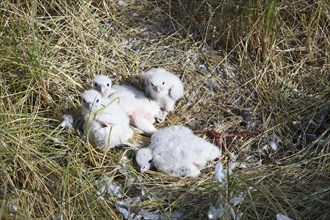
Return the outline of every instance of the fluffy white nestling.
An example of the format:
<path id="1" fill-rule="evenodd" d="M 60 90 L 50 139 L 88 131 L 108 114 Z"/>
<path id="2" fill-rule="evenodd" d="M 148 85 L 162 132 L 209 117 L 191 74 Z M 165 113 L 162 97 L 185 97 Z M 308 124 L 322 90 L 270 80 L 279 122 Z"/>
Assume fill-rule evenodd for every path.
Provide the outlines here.
<path id="1" fill-rule="evenodd" d="M 111 94 L 112 94 L 114 90 L 112 88 L 112 81 L 107 76 L 103 75 L 98 75 L 94 77 L 93 81 L 93 85 L 94 89 L 101 93 L 101 94 L 103 97 L 107 97 Z"/>
<path id="2" fill-rule="evenodd" d="M 145 79 L 145 91 L 147 95 L 158 103 L 163 110 L 167 112 L 171 112 L 174 108 L 176 101 L 181 98 L 184 94 L 184 88 L 182 83 L 178 76 L 168 71 L 163 68 L 153 68 L 144 73 Z"/>
<path id="3" fill-rule="evenodd" d="M 182 126 L 172 126 L 158 131 L 151 136 L 151 142 L 149 147 L 140 149 L 136 153 L 136 160 L 140 168 L 140 171 L 143 172 L 149 169 L 153 166 L 159 171 L 166 173 L 173 176 L 186 176 L 195 177 L 199 175 L 202 168 L 204 168 L 207 162 L 215 159 L 220 156 L 220 151 L 216 146 L 193 134 L 191 130 Z"/>
<path id="4" fill-rule="evenodd" d="M 110 101 L 103 98 L 99 92 L 95 90 L 85 90 L 82 96 L 82 112 L 85 118 L 85 122 L 84 131 L 86 136 L 91 143 L 96 147 L 104 151 L 106 151 L 116 146 L 126 143 L 133 135 L 133 131 L 129 125 L 129 119 L 127 115 L 118 103 L 114 99 L 111 103 Z"/>
<path id="5" fill-rule="evenodd" d="M 161 110 L 159 105 L 154 101 L 150 100 L 145 96 L 143 92 L 129 86 L 125 86 L 117 85 L 111 87 L 112 84 L 111 79 L 103 75 L 99 75 L 94 78 L 94 88 L 100 92 L 102 96 L 109 100 L 119 99 L 119 104 L 124 110 L 130 118 L 130 123 L 134 126 L 147 133 L 152 134 L 157 130 L 153 124 L 155 122 L 155 118 L 158 119 L 163 120 L 165 116 Z"/>
<path id="6" fill-rule="evenodd" d="M 124 93 L 132 97 L 139 98 L 146 98 L 145 94 L 141 91 L 133 87 L 125 85 L 112 85 L 112 81 L 108 76 L 102 75 L 97 75 L 93 80 L 93 85 L 94 89 L 100 92 L 103 97 L 109 97 L 115 92 L 119 92 Z"/>

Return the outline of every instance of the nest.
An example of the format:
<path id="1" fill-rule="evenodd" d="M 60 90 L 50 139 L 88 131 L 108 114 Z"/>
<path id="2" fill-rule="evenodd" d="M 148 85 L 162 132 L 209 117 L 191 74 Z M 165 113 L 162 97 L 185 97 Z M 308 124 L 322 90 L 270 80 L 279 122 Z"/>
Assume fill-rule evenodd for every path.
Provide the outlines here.
<path id="1" fill-rule="evenodd" d="M 209 210 L 222 210 L 221 218 L 272 219 L 279 212 L 295 219 L 318 218 L 328 218 L 330 194 L 328 189 L 329 177 L 329 125 L 330 121 L 329 82 L 329 47 L 323 43 L 329 40 L 329 18 L 322 10 L 328 3 L 310 3 L 303 1 L 290 6 L 261 4 L 252 6 L 240 3 L 236 12 L 229 2 L 220 7 L 212 1 L 206 6 L 194 8 L 201 1 L 192 1 L 192 11 L 186 9 L 186 2 L 179 5 L 160 1 L 132 2 L 120 1 L 94 1 L 71 4 L 55 1 L 48 3 L 38 1 L 16 4 L 6 1 L 0 4 L 3 12 L 1 23 L 5 28 L 1 34 L 3 59 L 0 64 L 0 129 L 1 186 L 0 195 L 2 202 L 0 217 L 9 218 L 41 218 L 45 219 L 94 218 L 161 218 L 204 219 L 211 216 Z M 226 184 L 219 183 L 214 177 L 215 162 L 211 162 L 198 178 L 175 178 L 152 170 L 140 175 L 134 160 L 134 150 L 126 146 L 112 150 L 106 154 L 97 151 L 81 137 L 79 129 L 66 129 L 60 126 L 64 114 L 72 115 L 78 128 L 80 124 L 80 97 L 83 90 L 91 87 L 94 76 L 98 74 L 108 75 L 115 84 L 126 84 L 142 89 L 143 81 L 140 73 L 153 67 L 163 67 L 179 76 L 184 83 L 185 93 L 164 123 L 156 124 L 158 129 L 179 124 L 189 127 L 197 135 L 217 145 L 222 151 L 221 161 L 227 171 Z M 136 134 L 133 139 L 142 146 L 147 146 L 150 137 Z M 216 19 L 227 15 L 227 22 L 234 25 L 230 28 Z M 302 22 L 305 12 L 310 21 L 307 26 Z M 275 14 L 270 13 L 273 7 L 278 9 Z"/>

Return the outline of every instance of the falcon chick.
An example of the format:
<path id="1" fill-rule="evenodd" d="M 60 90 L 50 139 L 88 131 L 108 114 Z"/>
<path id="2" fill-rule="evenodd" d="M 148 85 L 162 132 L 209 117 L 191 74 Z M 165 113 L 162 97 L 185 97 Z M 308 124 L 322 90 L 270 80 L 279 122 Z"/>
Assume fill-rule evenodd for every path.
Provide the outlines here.
<path id="1" fill-rule="evenodd" d="M 173 176 L 184 176 L 197 177 L 200 173 L 200 169 L 204 168 L 207 162 L 215 159 L 220 156 L 220 151 L 216 146 L 193 134 L 191 130 L 182 126 L 172 126 L 158 131 L 151 136 L 151 142 L 149 147 L 140 149 L 136 153 L 136 160 L 140 168 L 140 171 L 143 172 L 149 169 L 153 166 L 159 171 L 166 173 Z"/>
<path id="2" fill-rule="evenodd" d="M 125 143 L 133 136 L 133 131 L 129 125 L 129 119 L 127 115 L 118 103 L 114 100 L 110 101 L 103 98 L 99 92 L 95 90 L 85 90 L 82 96 L 82 113 L 85 118 L 84 132 L 89 141 L 96 147 L 104 151 L 108 151 L 109 149 Z"/>
<path id="3" fill-rule="evenodd" d="M 111 95 L 114 91 L 112 88 L 112 81 L 107 76 L 103 75 L 99 75 L 95 77 L 93 81 L 93 85 L 94 89 L 101 93 L 101 94 L 103 97 L 107 97 Z"/>
<path id="4" fill-rule="evenodd" d="M 174 108 L 176 101 L 184 95 L 184 88 L 182 83 L 179 77 L 168 71 L 163 68 L 153 68 L 144 73 L 145 79 L 145 91 L 148 96 L 152 99 L 156 101 L 165 112 L 171 112 Z"/>
<path id="5" fill-rule="evenodd" d="M 103 97 L 110 97 L 115 91 L 118 92 L 126 93 L 126 94 L 136 98 L 144 98 L 146 97 L 144 93 L 141 91 L 130 86 L 124 85 L 116 85 L 112 86 L 112 80 L 108 77 L 104 75 L 98 75 L 94 77 L 93 83 L 94 89 L 98 91 L 102 94 Z"/>
<path id="6" fill-rule="evenodd" d="M 145 96 L 143 92 L 129 86 L 124 86 L 116 85 L 109 88 L 108 85 L 112 85 L 111 80 L 107 76 L 102 75 L 94 77 L 94 88 L 100 92 L 102 96 L 109 100 L 119 99 L 119 104 L 129 116 L 131 125 L 135 126 L 144 132 L 150 134 L 155 133 L 156 129 L 154 125 L 155 119 L 164 120 L 165 116 L 161 110 L 159 105 L 154 101 L 150 100 Z"/>

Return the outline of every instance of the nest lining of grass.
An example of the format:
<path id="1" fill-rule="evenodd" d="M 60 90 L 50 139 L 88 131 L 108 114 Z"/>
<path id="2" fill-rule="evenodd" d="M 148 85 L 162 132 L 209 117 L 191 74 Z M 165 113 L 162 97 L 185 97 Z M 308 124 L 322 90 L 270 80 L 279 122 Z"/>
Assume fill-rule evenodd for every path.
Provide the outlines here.
<path id="1" fill-rule="evenodd" d="M 1 191 L 1 217 L 6 219 L 30 217 L 47 219 L 70 218 L 102 218 L 123 219 L 116 206 L 124 198 L 140 197 L 140 201 L 131 204 L 132 212 L 136 213 L 143 209 L 151 213 L 161 213 L 168 216 L 176 211 L 183 212 L 182 219 L 205 219 L 211 205 L 216 206 L 220 195 L 227 204 L 242 192 L 245 196 L 243 202 L 234 208 L 237 213 L 242 212 L 244 219 L 273 219 L 277 213 L 283 213 L 295 219 L 324 218 L 329 217 L 329 132 L 329 20 L 317 6 L 327 8 L 328 3 L 321 1 L 318 6 L 300 0 L 303 4 L 291 4 L 282 15 L 283 2 L 279 2 L 276 25 L 282 18 L 287 25 L 281 25 L 268 53 L 262 52 L 258 55 L 259 22 L 252 25 L 253 15 L 246 20 L 250 38 L 245 38 L 229 50 L 210 47 L 212 37 L 202 36 L 203 31 L 190 30 L 175 12 L 182 6 L 169 10 L 171 3 L 159 1 L 127 2 L 125 6 L 120 6 L 117 1 L 82 1 L 78 4 L 67 4 L 57 0 L 49 3 L 39 1 L 15 3 L 5 1 L 1 4 L 1 39 L 2 43 L 0 70 L 0 101 Z M 164 123 L 156 125 L 159 129 L 176 124 L 182 124 L 192 129 L 194 133 L 212 142 L 221 144 L 223 154 L 220 159 L 227 169 L 237 155 L 237 162 L 247 164 L 248 168 L 235 170 L 229 177 L 226 190 L 213 178 L 214 162 L 196 179 L 171 177 L 154 171 L 140 174 L 134 161 L 134 151 L 126 147 L 113 150 L 107 154 L 99 153 L 80 137 L 77 130 L 70 132 L 58 126 L 64 114 L 79 116 L 81 91 L 91 87 L 91 81 L 96 74 L 108 74 L 116 84 L 128 84 L 142 89 L 141 71 L 157 66 L 164 67 L 180 76 L 185 86 L 185 95 L 178 103 L 175 110 Z M 105 176 L 120 186 L 123 192 L 123 198 L 104 194 L 104 201 L 98 200 L 98 182 Z M 148 146 L 149 137 L 136 134 L 133 138 L 143 146 Z M 310 26 L 303 26 L 301 21 L 303 12 L 311 17 Z M 218 139 L 206 134 L 212 130 L 228 137 Z M 301 36 L 311 36 L 317 32 L 317 37 L 303 41 Z M 275 151 L 268 146 L 274 142 L 279 149 Z M 212 1 L 207 7 L 216 12 Z M 303 8 L 306 4 L 312 9 L 309 13 Z M 262 16 L 262 8 L 254 11 Z M 245 45 L 256 50 L 244 50 Z M 293 17 L 291 24 L 286 16 Z M 128 158 L 127 162 L 122 161 L 123 156 Z M 227 214 L 222 218 L 232 218 Z M 146 193 L 141 196 L 142 188 Z M 208 12 L 204 11 L 205 19 Z"/>

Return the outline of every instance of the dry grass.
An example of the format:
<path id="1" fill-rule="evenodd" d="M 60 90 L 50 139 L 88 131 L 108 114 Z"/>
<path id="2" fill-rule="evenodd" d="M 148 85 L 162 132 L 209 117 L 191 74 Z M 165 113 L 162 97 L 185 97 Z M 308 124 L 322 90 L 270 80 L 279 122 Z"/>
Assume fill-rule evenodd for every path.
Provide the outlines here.
<path id="1" fill-rule="evenodd" d="M 177 211 L 183 212 L 182 219 L 205 219 L 210 206 L 217 203 L 221 194 L 226 205 L 241 193 L 245 195 L 243 202 L 234 208 L 236 213 L 243 212 L 242 219 L 274 219 L 278 212 L 295 219 L 328 219 L 330 215 L 330 153 L 329 125 L 330 121 L 330 55 L 330 6 L 327 0 L 315 2 L 298 0 L 289 5 L 286 1 L 246 1 L 225 0 L 220 4 L 215 1 L 125 1 L 126 5 L 120 5 L 118 1 L 79 1 L 75 3 L 36 0 L 15 2 L 6 0 L 0 3 L 0 159 L 0 186 L 0 219 L 82 219 L 100 218 L 123 219 L 116 207 L 118 201 L 139 196 L 140 200 L 133 203 L 132 211 L 136 213 L 142 209 L 152 213 L 168 214 Z M 91 87 L 91 79 L 97 74 L 107 74 L 117 83 L 126 83 L 141 88 L 140 71 L 159 66 L 177 73 L 185 83 L 186 93 L 166 122 L 156 126 L 160 128 L 175 124 L 183 124 L 193 129 L 196 134 L 212 140 L 206 133 L 211 130 L 228 137 L 220 139 L 223 154 L 221 160 L 228 168 L 236 155 L 238 162 L 246 164 L 247 168 L 237 169 L 228 178 L 228 187 L 222 187 L 213 179 L 214 164 L 210 165 L 198 179 L 174 178 L 152 171 L 142 175 L 137 172 L 134 162 L 134 151 L 127 147 L 112 151 L 105 155 L 96 151 L 79 136 L 78 130 L 69 131 L 59 126 L 65 113 L 79 116 L 81 91 Z M 122 188 L 123 198 L 103 194 L 104 200 L 97 199 L 98 183 L 105 175 Z M 136 135 L 136 139 L 144 145 L 148 144 L 148 137 Z M 275 151 L 270 148 L 271 142 L 279 148 Z M 231 219 L 228 211 L 222 218 Z M 143 188 L 145 195 L 140 197 Z"/>

